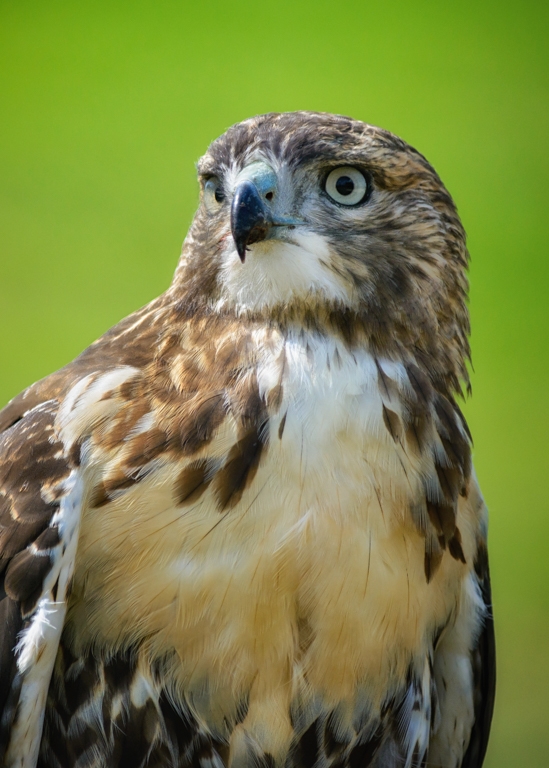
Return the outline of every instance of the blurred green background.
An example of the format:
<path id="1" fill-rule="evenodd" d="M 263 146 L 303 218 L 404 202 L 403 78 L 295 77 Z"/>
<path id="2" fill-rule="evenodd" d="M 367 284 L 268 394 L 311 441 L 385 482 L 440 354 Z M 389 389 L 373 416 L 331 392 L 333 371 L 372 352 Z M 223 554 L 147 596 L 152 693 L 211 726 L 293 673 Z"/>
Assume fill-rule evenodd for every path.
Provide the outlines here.
<path id="1" fill-rule="evenodd" d="M 67 362 L 117 320 L 157 295 L 168 285 L 197 199 L 193 165 L 212 140 L 231 124 L 259 112 L 308 109 L 345 113 L 392 130 L 423 152 L 435 166 L 457 202 L 469 236 L 475 396 L 465 408 L 474 434 L 476 467 L 491 511 L 491 553 L 499 655 L 499 690 L 487 768 L 545 768 L 549 763 L 549 590 L 547 474 L 549 339 L 548 169 L 549 163 L 548 2 L 341 2 L 281 0 L 269 3 L 209 0 L 194 4 L 164 0 L 41 2 L 0 0 L 0 401 L 5 401 L 25 386 Z"/>

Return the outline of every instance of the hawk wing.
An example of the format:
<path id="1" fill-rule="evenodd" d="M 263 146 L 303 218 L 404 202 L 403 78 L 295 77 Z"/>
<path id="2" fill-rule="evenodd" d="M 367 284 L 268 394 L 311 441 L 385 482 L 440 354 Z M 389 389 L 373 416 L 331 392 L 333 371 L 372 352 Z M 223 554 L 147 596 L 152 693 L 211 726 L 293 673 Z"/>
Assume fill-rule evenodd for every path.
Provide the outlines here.
<path id="1" fill-rule="evenodd" d="M 487 748 L 495 698 L 496 674 L 495 634 L 492 607 L 490 578 L 486 543 L 483 539 L 478 546 L 475 568 L 483 602 L 486 608 L 483 626 L 475 648 L 472 653 L 471 658 L 473 673 L 475 719 L 468 748 L 462 763 L 462 768 L 478 768 L 482 766 Z"/>
<path id="2" fill-rule="evenodd" d="M 80 513 L 76 478 L 60 444 L 52 435 L 58 402 L 51 400 L 30 409 L 0 436 L 0 623 L 3 629 L 0 639 L 0 756 L 9 766 L 11 752 L 28 755 L 30 765 L 34 764 L 38 752 L 45 701 L 65 615 L 65 602 L 74 564 Z"/>
<path id="3" fill-rule="evenodd" d="M 165 295 L 119 323 L 66 367 L 33 385 L 11 401 L 0 413 L 0 628 L 0 764 L 10 765 L 16 755 L 28 761 L 17 765 L 34 765 L 38 754 L 46 696 L 63 626 L 78 537 L 80 517 L 80 490 L 77 469 L 53 430 L 60 403 L 75 383 L 90 373 L 101 373 L 131 360 L 133 366 L 143 364 L 152 354 L 159 327 L 172 305 Z"/>
<path id="4" fill-rule="evenodd" d="M 478 508 L 481 521 L 473 570 L 465 582 L 458 612 L 453 621 L 445 630 L 439 639 L 434 656 L 434 672 L 440 709 L 439 723 L 431 742 L 427 765 L 433 768 L 444 766 L 460 768 L 482 768 L 487 748 L 495 698 L 496 670 L 495 641 L 486 537 L 487 521 L 486 509 L 474 477 L 468 502 Z M 475 626 L 480 624 L 480 629 L 475 630 Z"/>

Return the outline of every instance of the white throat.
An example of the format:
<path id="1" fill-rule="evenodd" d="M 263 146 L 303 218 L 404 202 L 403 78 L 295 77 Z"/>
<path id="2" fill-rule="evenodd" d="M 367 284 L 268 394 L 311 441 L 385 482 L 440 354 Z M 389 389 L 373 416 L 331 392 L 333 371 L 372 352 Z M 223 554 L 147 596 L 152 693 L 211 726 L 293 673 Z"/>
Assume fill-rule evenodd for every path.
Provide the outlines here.
<path id="1" fill-rule="evenodd" d="M 332 266 L 333 258 L 326 240 L 317 234 L 302 229 L 288 232 L 288 241 L 270 239 L 250 245 L 245 262 L 241 263 L 231 239 L 223 253 L 220 274 L 221 294 L 215 309 L 233 308 L 240 314 L 254 312 L 289 303 L 297 298 L 305 300 L 317 296 L 329 301 L 348 305 L 351 301 L 352 287 Z"/>

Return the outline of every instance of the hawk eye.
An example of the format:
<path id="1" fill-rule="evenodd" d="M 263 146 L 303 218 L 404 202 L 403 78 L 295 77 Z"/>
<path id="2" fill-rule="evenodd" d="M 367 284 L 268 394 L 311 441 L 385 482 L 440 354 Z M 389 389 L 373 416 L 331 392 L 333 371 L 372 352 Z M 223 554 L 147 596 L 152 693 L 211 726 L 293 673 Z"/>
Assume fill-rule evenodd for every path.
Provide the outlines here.
<path id="1" fill-rule="evenodd" d="M 210 208 L 217 208 L 225 199 L 225 195 L 220 180 L 216 177 L 211 177 L 204 183 L 204 194 L 206 205 Z"/>
<path id="2" fill-rule="evenodd" d="M 328 175 L 325 182 L 325 190 L 327 194 L 331 199 L 339 204 L 347 206 L 354 206 L 364 202 L 369 195 L 370 189 L 370 185 L 368 180 L 364 174 L 356 168 L 349 166 L 344 166 L 333 169 Z"/>

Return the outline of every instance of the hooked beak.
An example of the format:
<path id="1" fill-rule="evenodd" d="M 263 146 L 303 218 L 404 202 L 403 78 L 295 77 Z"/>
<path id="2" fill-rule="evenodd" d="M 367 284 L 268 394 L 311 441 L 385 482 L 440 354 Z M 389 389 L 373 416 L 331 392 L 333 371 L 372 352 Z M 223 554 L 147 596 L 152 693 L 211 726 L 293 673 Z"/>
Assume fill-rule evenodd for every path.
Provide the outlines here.
<path id="1" fill-rule="evenodd" d="M 245 180 L 236 188 L 231 208 L 231 231 L 241 263 L 245 261 L 245 254 L 248 245 L 265 240 L 273 223 L 271 218 L 262 200 L 256 185 L 251 180 Z"/>

